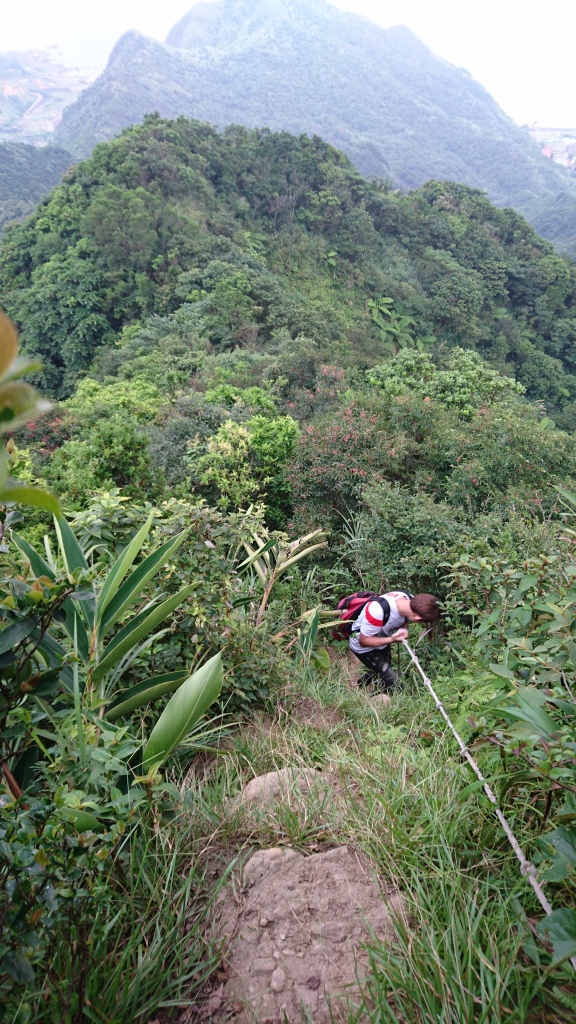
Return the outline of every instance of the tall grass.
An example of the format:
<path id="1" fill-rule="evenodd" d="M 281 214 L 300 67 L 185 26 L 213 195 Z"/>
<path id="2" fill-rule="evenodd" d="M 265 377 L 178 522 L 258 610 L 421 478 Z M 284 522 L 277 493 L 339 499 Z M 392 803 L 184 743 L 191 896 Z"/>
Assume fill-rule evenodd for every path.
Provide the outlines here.
<path id="1" fill-rule="evenodd" d="M 315 851 L 324 844 L 348 843 L 368 854 L 380 876 L 403 893 L 404 910 L 393 945 L 373 941 L 368 948 L 372 970 L 358 1006 L 350 1011 L 350 1021 L 393 1024 L 525 1024 L 567 1024 L 576 1020 L 571 967 L 546 968 L 529 958 L 535 944 L 526 918 L 542 916 L 491 811 L 476 797 L 460 802 L 457 794 L 470 781 L 448 738 L 425 747 L 417 737 L 429 713 L 428 698 L 409 685 L 388 710 L 377 712 L 366 695 L 352 690 L 334 675 L 322 681 L 303 671 L 282 700 L 276 702 L 271 715 L 239 733 L 232 748 L 203 776 L 204 802 L 196 804 L 197 828 L 204 831 L 220 815 L 219 841 L 234 848 L 285 844 Z M 302 796 L 297 787 L 280 803 L 254 812 L 229 799 L 253 776 L 290 765 L 318 767 L 337 780 L 338 799 L 328 799 L 321 791 Z M 340 710 L 341 722 L 330 729 L 318 729 L 294 719 L 294 698 L 299 691 Z"/>
<path id="2" fill-rule="evenodd" d="M 225 874 L 216 883 L 212 872 L 217 862 L 222 871 L 255 847 L 288 845 L 311 853 L 340 843 L 355 847 L 369 856 L 377 876 L 403 894 L 403 910 L 396 922 L 396 939 L 392 944 L 372 940 L 367 946 L 371 970 L 349 1010 L 349 1024 L 568 1024 L 576 1019 L 574 980 L 570 966 L 546 967 L 546 952 L 535 942 L 530 923 L 542 915 L 490 810 L 476 795 L 463 802 L 458 796 L 469 779 L 448 738 L 420 739 L 423 729 L 430 725 L 431 709 L 428 697 L 410 682 L 387 709 L 377 709 L 366 694 L 352 689 L 336 671 L 322 679 L 303 668 L 269 709 L 228 736 L 218 752 L 197 753 L 186 776 L 186 813 L 159 831 L 132 836 L 110 876 L 86 941 L 84 1006 L 75 1004 L 80 963 L 56 948 L 50 972 L 31 1006 L 30 1023 L 91 1021 L 95 1024 L 146 1023 L 160 1012 L 163 1022 L 177 1021 L 219 962 L 220 950 L 210 942 L 211 907 Z M 287 765 L 318 768 L 331 784 L 303 795 L 296 784 L 283 802 L 258 809 L 244 806 L 235 797 L 252 777 Z M 298 717 L 298 700 L 303 694 L 332 709 L 322 728 Z M 522 807 L 516 821 L 524 841 L 530 838 Z"/>
<path id="3" fill-rule="evenodd" d="M 32 1001 L 31 1021 L 92 1021 L 96 1024 L 122 1024 L 149 1020 L 158 1010 L 190 1005 L 195 992 L 213 970 L 218 958 L 205 939 L 205 922 L 218 887 L 207 883 L 206 874 L 197 857 L 198 837 L 192 835 L 186 821 L 178 819 L 161 831 L 133 835 L 119 854 L 116 866 L 100 884 L 100 898 L 94 919 L 89 922 L 78 921 L 70 945 L 56 944 L 49 972 L 45 978 L 42 989 Z M 83 1005 L 78 1005 L 78 992 L 84 990 Z"/>

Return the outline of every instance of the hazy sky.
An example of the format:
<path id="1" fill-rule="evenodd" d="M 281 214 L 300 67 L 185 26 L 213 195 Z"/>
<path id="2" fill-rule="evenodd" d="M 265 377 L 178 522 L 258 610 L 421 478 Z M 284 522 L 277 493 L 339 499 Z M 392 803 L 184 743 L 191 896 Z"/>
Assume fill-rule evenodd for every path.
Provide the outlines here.
<path id="1" fill-rule="evenodd" d="M 501 105 L 518 123 L 537 121 L 544 125 L 576 127 L 575 47 L 576 37 L 576 2 L 568 0 L 445 0 L 332 0 L 337 6 L 362 13 L 385 27 L 404 23 L 438 54 L 457 65 L 466 67 L 491 93 Z M 84 0 L 0 0 L 0 50 L 40 48 L 56 44 L 69 61 L 101 70 L 116 39 L 130 27 L 163 40 L 171 27 L 193 4 L 192 0 L 100 0 L 95 3 Z"/>

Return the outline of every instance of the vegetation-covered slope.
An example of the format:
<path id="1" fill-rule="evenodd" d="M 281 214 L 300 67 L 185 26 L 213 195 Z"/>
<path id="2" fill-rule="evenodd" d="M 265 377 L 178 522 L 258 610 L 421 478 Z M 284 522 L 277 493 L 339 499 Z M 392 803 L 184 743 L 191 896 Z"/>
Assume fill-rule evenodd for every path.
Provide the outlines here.
<path id="1" fill-rule="evenodd" d="M 370 937 L 371 967 L 349 1020 L 478 1024 L 479 1013 L 496 1024 L 573 1024 L 575 979 L 567 958 L 576 952 L 575 598 L 573 540 L 566 528 L 576 477 L 575 435 L 554 425 L 573 426 L 574 270 L 513 211 L 496 209 L 478 190 L 436 181 L 404 197 L 365 181 L 344 156 L 319 139 L 236 129 L 220 135 L 203 123 L 152 119 L 81 163 L 23 225 L 10 229 L 0 252 L 2 303 L 18 319 L 28 351 L 44 358 L 44 382 L 61 401 L 37 423 L 16 426 L 4 455 L 4 477 L 53 490 L 67 515 L 54 528 L 45 507 L 0 507 L 0 641 L 3 703 L 0 707 L 0 928 L 0 1007 L 8 1020 L 136 1020 L 164 1015 L 173 1024 L 194 1006 L 229 1017 L 239 1006 L 227 998 L 222 946 L 214 941 L 214 885 L 249 847 L 292 846 L 311 853 L 347 843 L 368 858 L 386 886 L 400 888 L 410 920 L 398 920 L 388 943 Z M 545 917 L 496 820 L 458 759 L 456 746 L 398 646 L 398 684 L 387 707 L 354 683 L 340 646 L 317 628 L 343 594 L 365 589 L 431 591 L 441 597 L 445 617 L 430 636 L 416 623 L 410 633 L 446 707 L 482 765 L 555 910 Z M 235 798 L 253 775 L 297 764 L 338 783 L 338 797 L 309 798 L 298 791 L 260 813 Z M 4 375 L 2 431 L 29 394 Z M 281 945 L 285 992 L 291 991 L 290 946 Z M 267 550 L 251 567 L 244 556 L 256 543 Z M 192 727 L 208 706 L 217 718 Z"/>
<path id="2" fill-rule="evenodd" d="M 403 312 L 415 321 L 409 331 L 429 346 L 458 344 L 477 349 L 505 373 L 517 376 L 532 398 L 545 399 L 549 409 L 569 415 L 576 388 L 576 288 L 574 265 L 558 256 L 514 211 L 497 209 L 478 191 L 450 183 L 432 183 L 406 196 L 367 183 L 344 156 L 320 140 L 232 128 L 221 135 L 206 125 L 182 120 L 173 123 L 152 120 L 95 151 L 94 156 L 74 169 L 22 227 L 11 228 L 0 251 L 0 287 L 3 306 L 20 326 L 25 348 L 45 361 L 45 385 L 56 397 L 65 397 L 103 344 L 113 344 L 122 327 L 153 313 L 169 314 L 184 306 L 196 332 L 218 353 L 241 346 L 256 352 L 274 344 L 279 335 L 310 337 L 328 359 L 350 366 L 370 366 L 391 348 L 367 301 L 390 296 L 396 319 Z"/>
<path id="3" fill-rule="evenodd" d="M 323 0 L 224 0 L 218 3 L 197 5 L 169 33 L 166 46 L 133 32 L 120 39 L 102 76 L 65 112 L 58 134 L 63 145 L 85 157 L 96 142 L 111 138 L 127 125 L 139 123 L 145 114 L 158 110 L 163 117 L 189 116 L 222 126 L 232 123 L 318 135 L 344 151 L 362 173 L 391 179 L 396 187 L 412 189 L 431 179 L 451 179 L 487 191 L 494 203 L 522 208 L 529 200 L 571 188 L 569 173 L 544 158 L 530 136 L 509 119 L 481 85 L 466 72 L 437 57 L 404 26 L 386 30 L 357 15 L 339 10 Z"/>
<path id="4" fill-rule="evenodd" d="M 27 144 L 11 143 L 0 143 L 0 229 L 7 223 L 13 220 L 23 220 L 32 210 L 41 197 L 50 191 L 61 179 L 64 173 L 73 162 L 71 155 L 64 149 L 57 147 L 36 147 Z"/>

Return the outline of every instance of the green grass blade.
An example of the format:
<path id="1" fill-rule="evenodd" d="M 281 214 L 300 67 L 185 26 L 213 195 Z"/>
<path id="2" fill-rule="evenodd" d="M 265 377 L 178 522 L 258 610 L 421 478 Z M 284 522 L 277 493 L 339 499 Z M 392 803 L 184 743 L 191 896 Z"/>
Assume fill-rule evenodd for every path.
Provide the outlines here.
<path id="1" fill-rule="evenodd" d="M 124 578 L 136 559 L 149 532 L 154 515 L 153 511 L 141 529 L 123 551 L 110 571 L 104 584 L 98 600 L 96 616 L 96 622 L 100 621 L 106 608 L 117 592 Z"/>
<path id="2" fill-rule="evenodd" d="M 189 531 L 185 530 L 175 538 L 168 541 L 149 555 L 131 574 L 124 582 L 108 605 L 102 617 L 100 624 L 100 636 L 103 638 L 112 626 L 138 597 L 140 593 L 155 574 L 179 548 Z"/>
<path id="3" fill-rule="evenodd" d="M 143 754 L 143 766 L 145 770 L 162 764 L 171 754 L 218 697 L 222 686 L 223 677 L 221 653 L 212 658 L 183 683 L 171 699 L 158 721 L 151 734 Z"/>
<path id="4" fill-rule="evenodd" d="M 133 648 L 150 633 L 188 597 L 196 588 L 196 584 L 192 584 L 180 591 L 152 610 L 147 617 L 131 630 L 125 627 L 123 639 L 119 642 L 115 642 L 107 647 L 100 661 L 93 674 L 93 678 L 96 683 L 129 651 Z"/>
<path id="5" fill-rule="evenodd" d="M 115 722 L 118 718 L 128 715 L 144 704 L 158 699 L 176 690 L 187 679 L 187 673 L 173 672 L 150 678 L 123 692 L 112 704 L 104 716 L 106 721 Z"/>

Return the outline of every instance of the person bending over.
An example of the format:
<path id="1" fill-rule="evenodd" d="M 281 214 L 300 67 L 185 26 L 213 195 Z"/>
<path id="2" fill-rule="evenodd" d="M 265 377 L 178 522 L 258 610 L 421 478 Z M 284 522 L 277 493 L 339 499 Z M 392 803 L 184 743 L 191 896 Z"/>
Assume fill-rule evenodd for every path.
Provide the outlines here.
<path id="1" fill-rule="evenodd" d="M 365 686 L 373 683 L 383 692 L 392 689 L 397 681 L 397 676 L 391 666 L 391 645 L 408 638 L 408 630 L 405 625 L 410 622 L 435 622 L 440 618 L 441 610 L 436 597 L 430 594 L 422 594 L 411 596 L 404 592 L 395 591 L 382 595 L 376 600 L 369 601 L 353 624 L 349 644 L 350 648 L 356 657 L 369 669 L 358 681 L 358 686 Z"/>

